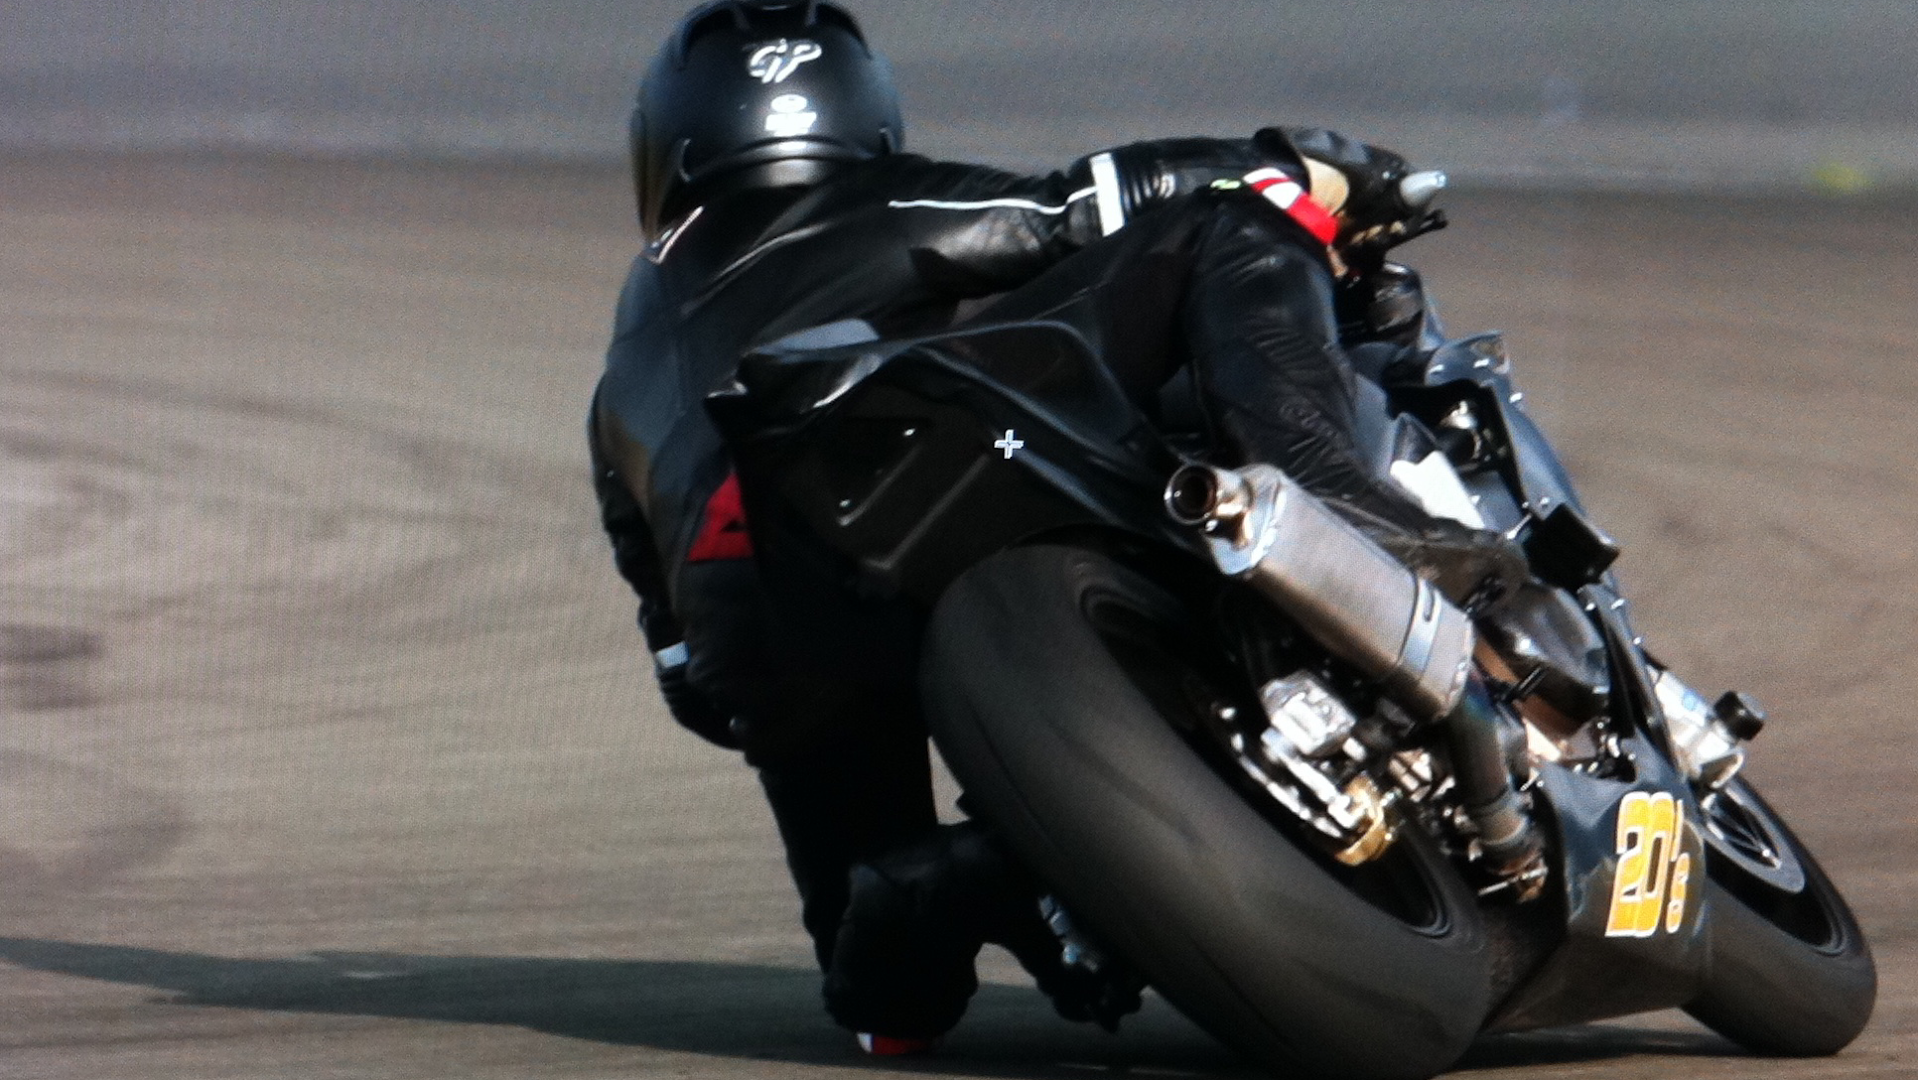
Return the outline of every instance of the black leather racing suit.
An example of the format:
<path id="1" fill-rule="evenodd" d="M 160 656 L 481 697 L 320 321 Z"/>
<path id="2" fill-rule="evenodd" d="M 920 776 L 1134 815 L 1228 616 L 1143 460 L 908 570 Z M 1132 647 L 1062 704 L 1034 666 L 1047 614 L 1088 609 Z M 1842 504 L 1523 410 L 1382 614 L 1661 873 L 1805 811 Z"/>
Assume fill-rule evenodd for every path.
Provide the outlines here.
<path id="1" fill-rule="evenodd" d="M 934 331 L 950 323 L 960 301 L 1014 291 L 999 307 L 1010 316 L 1077 305 L 1128 387 L 1146 398 L 1189 355 L 1219 435 L 1246 456 L 1283 463 L 1304 481 L 1388 517 L 1400 508 L 1358 469 L 1348 443 L 1351 371 L 1338 348 L 1324 248 L 1255 194 L 1210 192 L 1211 186 L 1274 165 L 1303 182 L 1306 174 L 1287 137 L 1268 131 L 1249 141 L 1181 140 L 1129 145 L 1041 178 L 897 155 L 850 165 L 816 187 L 741 192 L 709 203 L 637 259 L 620 300 L 614 338 L 590 418 L 595 480 L 619 570 L 641 595 L 641 625 L 656 654 L 684 643 L 684 685 L 669 695 L 679 720 L 713 742 L 743 750 L 761 772 L 833 1002 L 833 958 L 852 866 L 922 841 L 935 828 L 925 741 L 913 696 L 915 613 L 848 594 L 835 583 L 756 561 L 727 487 L 731 464 L 702 404 L 750 347 L 809 327 L 860 317 L 888 336 Z M 1371 149 L 1310 133 L 1317 156 L 1372 163 Z M 892 1024 L 940 1030 L 946 1018 L 890 1014 Z M 866 1021 L 856 1003 L 834 1013 L 851 1027 Z"/>

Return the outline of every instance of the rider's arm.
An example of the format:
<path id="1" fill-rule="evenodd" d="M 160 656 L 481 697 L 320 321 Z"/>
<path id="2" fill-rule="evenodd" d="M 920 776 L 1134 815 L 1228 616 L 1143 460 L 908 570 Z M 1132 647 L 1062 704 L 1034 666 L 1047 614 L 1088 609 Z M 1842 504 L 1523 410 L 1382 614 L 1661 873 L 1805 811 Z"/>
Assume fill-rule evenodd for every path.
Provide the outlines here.
<path id="1" fill-rule="evenodd" d="M 1258 170 L 1277 169 L 1301 182 L 1327 210 L 1362 212 L 1386 198 L 1410 169 L 1400 155 L 1322 129 L 1268 128 L 1247 139 L 1180 138 L 1140 142 L 1090 155 L 1048 176 L 1027 176 L 969 165 L 931 165 L 889 205 L 909 218 L 908 231 L 918 267 L 931 284 L 954 294 L 982 295 L 1019 285 L 1065 256 L 1176 199 L 1223 181 L 1241 181 Z"/>
<path id="2" fill-rule="evenodd" d="M 1305 180 L 1304 166 L 1282 133 L 1271 128 L 1250 139 L 1175 139 L 1136 143 L 1091 155 L 1050 176 L 1026 176 L 978 166 L 927 163 L 887 205 L 900 216 L 916 266 L 931 285 L 956 295 L 984 295 L 1020 285 L 1070 253 L 1123 228 L 1128 221 L 1221 180 L 1238 180 L 1259 169 L 1278 168 Z"/>
<path id="3" fill-rule="evenodd" d="M 601 444 L 597 400 L 587 422 L 594 486 L 605 531 L 612 546 L 615 566 L 639 597 L 638 621 L 653 657 L 655 674 L 663 698 L 677 722 L 713 743 L 733 750 L 740 746 L 731 732 L 729 718 L 719 712 L 689 679 L 689 659 L 682 629 L 671 608 L 652 528 L 628 485 Z"/>
<path id="4" fill-rule="evenodd" d="M 592 423 L 589 433 L 594 485 L 603 525 L 612 546 L 615 567 L 641 600 L 639 622 L 649 647 L 657 653 L 680 640 L 680 630 L 667 602 L 667 593 L 652 530 L 625 480 L 604 454 L 597 436 L 597 423 Z"/>
<path id="5" fill-rule="evenodd" d="M 1068 175 L 1083 176 L 1091 182 L 1097 207 L 1096 219 L 1100 235 L 1109 235 L 1136 218 L 1185 195 L 1224 181 L 1238 181 L 1257 170 L 1275 168 L 1294 174 L 1300 174 L 1304 164 L 1280 131 L 1268 128 L 1249 139 L 1178 138 L 1135 143 L 1096 154 L 1077 162 L 1068 171 Z"/>

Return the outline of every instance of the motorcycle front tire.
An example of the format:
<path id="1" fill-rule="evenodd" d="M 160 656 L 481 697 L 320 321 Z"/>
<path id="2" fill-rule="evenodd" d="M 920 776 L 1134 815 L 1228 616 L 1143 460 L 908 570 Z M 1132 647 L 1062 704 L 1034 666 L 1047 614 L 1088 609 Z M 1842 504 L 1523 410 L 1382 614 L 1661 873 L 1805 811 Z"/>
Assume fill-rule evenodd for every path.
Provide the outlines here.
<path id="1" fill-rule="evenodd" d="M 1785 893 L 1748 873 L 1717 850 L 1707 850 L 1711 948 L 1711 965 L 1704 991 L 1686 1010 L 1710 1028 L 1755 1052 L 1783 1056 L 1822 1056 L 1836 1053 L 1857 1038 L 1873 1012 L 1876 989 L 1875 965 L 1862 931 L 1844 899 L 1805 846 L 1756 790 L 1739 778 L 1729 792 L 1772 840 L 1787 849 L 1805 874 L 1803 888 Z"/>
<path id="2" fill-rule="evenodd" d="M 1310 856 L 1205 759 L 1140 684 L 1141 668 L 1160 663 L 1134 649 L 1114 651 L 1113 626 L 1144 625 L 1188 643 L 1205 635 L 1179 601 L 1146 577 L 1091 549 L 1033 545 L 1000 553 L 968 570 L 945 592 L 931 619 L 922 669 L 923 698 L 931 732 L 974 808 L 1098 939 L 1140 970 L 1159 993 L 1216 1038 L 1281 1075 L 1407 1080 L 1441 1072 L 1463 1053 L 1490 1011 L 1491 960 L 1474 896 L 1440 852 L 1416 830 L 1407 829 L 1375 869 L 1417 895 L 1405 904 L 1370 903 L 1323 858 Z"/>

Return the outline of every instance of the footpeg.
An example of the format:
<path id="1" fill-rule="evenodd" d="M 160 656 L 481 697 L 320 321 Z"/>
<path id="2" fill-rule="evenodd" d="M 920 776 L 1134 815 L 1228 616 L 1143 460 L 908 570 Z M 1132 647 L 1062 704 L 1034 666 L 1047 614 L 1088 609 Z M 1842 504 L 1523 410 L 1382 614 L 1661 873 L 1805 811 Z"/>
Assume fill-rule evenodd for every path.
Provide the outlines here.
<path id="1" fill-rule="evenodd" d="M 1070 1020 L 1095 1023 L 1108 1032 L 1116 1032 L 1123 1017 L 1139 1011 L 1146 982 L 1128 967 L 1092 947 L 1056 898 L 1047 894 L 1039 900 L 1040 913 L 1060 945 L 1064 977 L 1054 980 L 1040 979 L 1041 989 L 1052 998 L 1057 1013 Z"/>

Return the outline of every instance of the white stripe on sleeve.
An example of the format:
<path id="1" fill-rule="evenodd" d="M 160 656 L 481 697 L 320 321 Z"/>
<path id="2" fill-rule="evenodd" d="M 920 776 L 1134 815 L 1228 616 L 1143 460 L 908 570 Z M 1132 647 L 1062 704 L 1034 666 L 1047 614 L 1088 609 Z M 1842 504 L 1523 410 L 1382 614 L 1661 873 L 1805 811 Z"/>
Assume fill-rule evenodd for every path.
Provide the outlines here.
<path id="1" fill-rule="evenodd" d="M 925 208 L 958 211 L 971 211 L 1001 208 L 1027 210 L 1049 215 L 1065 214 L 1072 204 L 1094 195 L 1095 188 L 1088 188 L 1071 194 L 1065 203 L 1060 205 L 1046 205 L 1032 200 L 1017 198 L 1004 198 L 974 201 L 950 201 L 929 199 L 894 201 L 888 203 L 889 208 L 899 209 Z"/>
<path id="2" fill-rule="evenodd" d="M 1099 154 L 1089 160 L 1097 196 L 1102 235 L 1111 236 L 1126 224 L 1119 176 L 1113 155 L 1108 152 Z"/>

